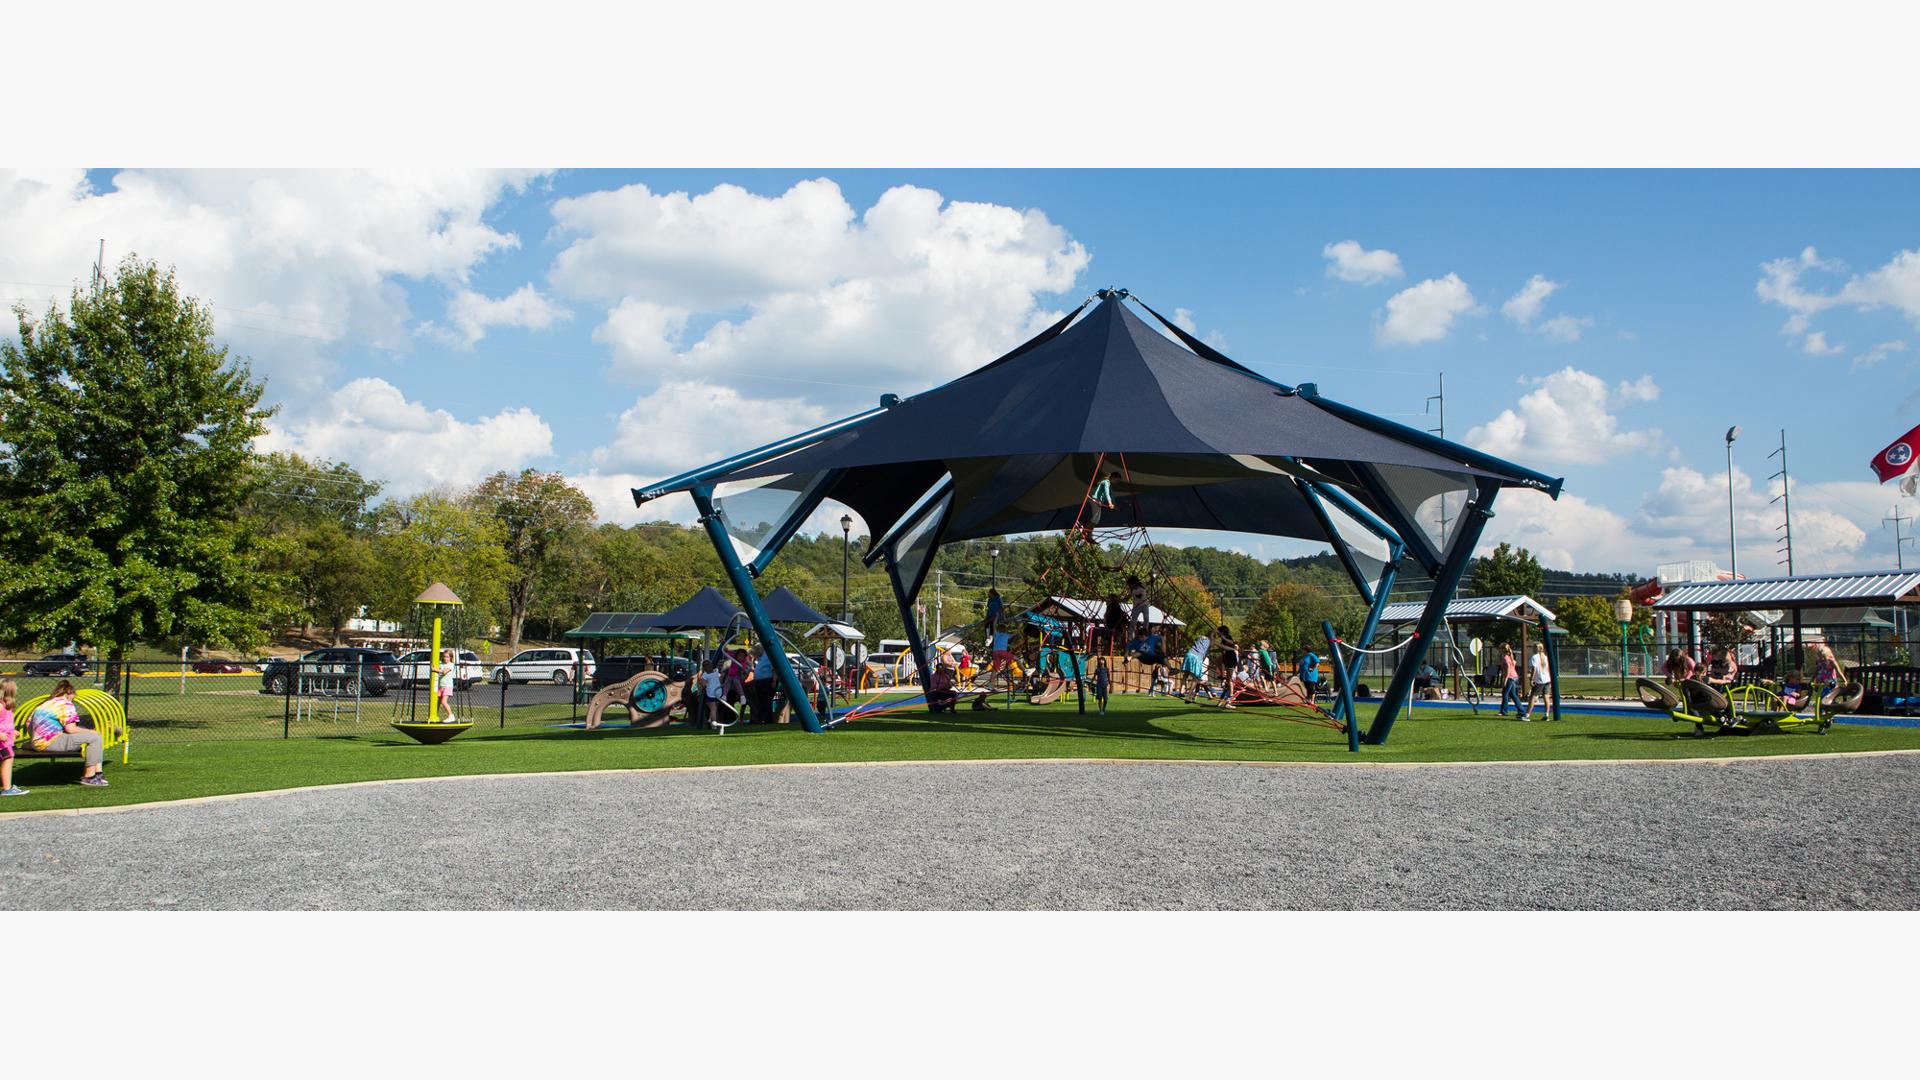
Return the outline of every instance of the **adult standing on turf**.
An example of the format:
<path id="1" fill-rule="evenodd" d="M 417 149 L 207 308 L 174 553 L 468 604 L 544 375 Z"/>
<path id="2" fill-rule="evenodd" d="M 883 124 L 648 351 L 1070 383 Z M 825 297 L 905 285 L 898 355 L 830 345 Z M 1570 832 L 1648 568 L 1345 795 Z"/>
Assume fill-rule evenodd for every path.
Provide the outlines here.
<path id="1" fill-rule="evenodd" d="M 1321 659 L 1316 651 L 1308 647 L 1298 661 L 1297 674 L 1310 702 L 1317 696 L 1321 687 L 1320 670 Z"/>
<path id="2" fill-rule="evenodd" d="M 1498 663 L 1503 685 L 1499 714 L 1506 715 L 1508 701 L 1512 701 L 1516 714 L 1521 712 L 1518 687 L 1518 667 L 1511 644 L 1503 643 Z"/>
<path id="3" fill-rule="evenodd" d="M 1552 674 L 1543 643 L 1535 643 L 1533 654 L 1528 659 L 1530 682 L 1521 716 L 1522 720 L 1529 720 L 1535 694 L 1540 696 L 1542 707 L 1549 710 L 1549 719 L 1553 719 L 1551 705 Z"/>
<path id="4" fill-rule="evenodd" d="M 32 744 L 36 750 L 68 752 L 79 750 L 84 752 L 85 765 L 80 783 L 87 786 L 102 787 L 108 786 L 102 767 L 103 738 L 99 731 L 84 728 L 80 725 L 74 686 L 64 678 L 58 683 L 52 696 L 34 709 L 29 719 Z"/>
<path id="5" fill-rule="evenodd" d="M 754 657 L 752 678 L 748 685 L 751 721 L 755 723 L 767 724 L 772 722 L 772 704 L 774 692 L 774 669 L 770 656 L 763 645 L 756 644 L 752 651 Z"/>
<path id="6" fill-rule="evenodd" d="M 1002 599 L 996 588 L 990 587 L 987 599 L 984 622 L 989 634 L 997 630 L 1003 604 Z"/>
<path id="7" fill-rule="evenodd" d="M 1236 707 L 1233 702 L 1234 684 L 1240 661 L 1239 648 L 1231 633 L 1230 625 L 1222 624 L 1219 629 L 1219 667 L 1223 685 L 1221 707 L 1231 709 Z"/>

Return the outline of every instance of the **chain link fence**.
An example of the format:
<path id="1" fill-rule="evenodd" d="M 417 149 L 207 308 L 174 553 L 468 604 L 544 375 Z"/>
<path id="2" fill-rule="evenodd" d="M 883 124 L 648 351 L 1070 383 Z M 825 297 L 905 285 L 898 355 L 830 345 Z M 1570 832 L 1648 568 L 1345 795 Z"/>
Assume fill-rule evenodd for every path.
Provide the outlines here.
<path id="1" fill-rule="evenodd" d="M 42 661 L 0 661 L 0 677 L 14 679 L 20 702 L 52 692 L 61 681 L 114 694 L 125 709 L 131 745 L 180 744 L 214 741 L 331 737 L 384 733 L 393 722 L 427 720 L 432 692 L 423 676 L 394 666 L 288 660 L 251 664 L 213 662 L 88 662 L 59 669 Z M 576 721 L 584 712 L 584 692 L 577 684 L 551 685 L 474 680 L 454 691 L 454 715 L 482 727 L 537 726 Z"/>

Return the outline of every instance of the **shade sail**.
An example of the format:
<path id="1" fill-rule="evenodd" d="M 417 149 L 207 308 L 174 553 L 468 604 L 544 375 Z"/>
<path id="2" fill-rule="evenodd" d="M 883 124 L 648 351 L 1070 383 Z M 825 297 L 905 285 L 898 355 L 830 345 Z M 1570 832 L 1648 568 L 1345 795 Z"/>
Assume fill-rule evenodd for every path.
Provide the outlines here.
<path id="1" fill-rule="evenodd" d="M 1423 524 L 1435 492 L 1454 492 L 1457 501 L 1481 478 L 1558 493 L 1558 481 L 1320 399 L 1315 394 L 1278 385 L 1212 351 L 1196 352 L 1155 330 L 1111 296 L 1067 329 L 1047 334 L 961 379 L 896 403 L 876 416 L 784 455 L 720 476 L 721 483 L 783 475 L 805 478 L 835 475 L 825 494 L 861 513 L 875 538 L 883 535 L 927 488 L 951 473 L 957 497 L 942 541 L 1065 528 L 1074 523 L 1097 470 L 1124 469 L 1120 506 L 1105 523 L 1248 532 L 1328 540 L 1295 483 L 1296 476 L 1340 486 L 1378 513 L 1388 513 L 1372 491 L 1403 488 L 1409 494 L 1395 510 Z M 1361 470 L 1378 469 L 1369 485 Z"/>
<path id="2" fill-rule="evenodd" d="M 830 622 L 829 617 L 812 608 L 784 585 L 772 591 L 763 599 L 763 606 L 768 618 L 775 623 L 802 623 L 817 624 Z"/>
<path id="3" fill-rule="evenodd" d="M 741 613 L 741 609 L 712 586 L 705 586 L 680 605 L 651 618 L 651 629 L 725 628 Z"/>

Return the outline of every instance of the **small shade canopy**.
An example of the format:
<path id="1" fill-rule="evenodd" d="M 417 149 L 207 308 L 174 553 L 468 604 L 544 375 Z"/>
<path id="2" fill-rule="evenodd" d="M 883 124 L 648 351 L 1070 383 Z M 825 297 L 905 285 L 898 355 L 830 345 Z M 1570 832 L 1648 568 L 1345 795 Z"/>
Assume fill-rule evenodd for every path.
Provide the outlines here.
<path id="1" fill-rule="evenodd" d="M 459 597 L 444 583 L 436 581 L 414 599 L 417 604 L 432 604 L 458 606 L 463 604 Z"/>
<path id="2" fill-rule="evenodd" d="M 712 586 L 704 586 L 689 599 L 668 611 L 652 617 L 651 629 L 693 629 L 726 628 L 742 611 Z"/>
<path id="3" fill-rule="evenodd" d="M 1541 615 L 1550 621 L 1556 620 L 1554 613 L 1530 597 L 1523 595 L 1457 598 L 1447 605 L 1443 619 L 1448 622 L 1503 621 L 1534 623 Z M 1425 601 L 1404 601 L 1387 605 L 1379 621 L 1382 625 L 1416 623 L 1425 607 Z"/>
<path id="4" fill-rule="evenodd" d="M 856 628 L 846 624 L 834 622 L 825 622 L 811 628 L 802 636 L 806 638 L 825 637 L 830 636 L 853 641 L 864 641 L 866 636 Z"/>
<path id="5" fill-rule="evenodd" d="M 763 605 L 768 618 L 775 623 L 804 623 L 817 624 L 831 621 L 829 617 L 812 608 L 784 585 L 775 589 L 764 598 Z"/>

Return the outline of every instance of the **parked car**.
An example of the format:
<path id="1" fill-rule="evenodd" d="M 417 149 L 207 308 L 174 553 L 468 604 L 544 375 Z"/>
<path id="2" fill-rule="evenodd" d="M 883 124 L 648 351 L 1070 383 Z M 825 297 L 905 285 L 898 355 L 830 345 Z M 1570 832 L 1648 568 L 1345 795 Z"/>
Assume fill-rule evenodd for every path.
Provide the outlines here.
<path id="1" fill-rule="evenodd" d="M 224 674 L 243 673 L 246 669 L 243 665 L 231 660 L 206 658 L 192 662 L 192 670 L 197 673 Z"/>
<path id="2" fill-rule="evenodd" d="M 431 681 L 432 661 L 431 650 L 415 650 L 397 657 L 397 680 L 402 683 Z M 473 651 L 461 650 L 456 653 L 456 684 L 458 689 L 466 690 L 476 683 L 486 681 L 488 674 L 486 666 Z"/>
<path id="3" fill-rule="evenodd" d="M 625 654 L 599 657 L 589 684 L 596 690 L 617 684 L 644 671 L 660 671 L 676 682 L 683 679 L 697 666 L 697 661 L 684 656 L 672 656 Z"/>
<path id="4" fill-rule="evenodd" d="M 25 675 L 74 677 L 85 676 L 89 670 L 89 660 L 84 655 L 73 653 L 57 653 L 47 655 L 40 659 L 26 662 L 22 670 Z"/>
<path id="5" fill-rule="evenodd" d="M 398 660 L 391 651 L 362 648 L 326 648 L 309 652 L 295 661 L 280 658 L 270 659 L 262 673 L 262 691 L 273 694 L 285 694 L 296 677 L 303 688 L 343 693 L 356 691 L 363 696 L 380 696 L 400 684 L 397 669 Z"/>
<path id="6" fill-rule="evenodd" d="M 596 669 L 595 661 L 590 651 L 567 648 L 538 648 L 523 650 L 494 669 L 491 678 L 497 684 L 520 682 L 548 681 L 556 685 L 565 685 L 573 681 L 578 667 L 584 680 L 591 680 Z"/>

